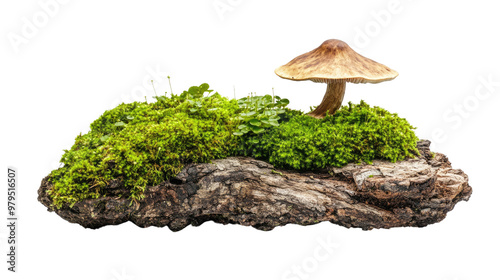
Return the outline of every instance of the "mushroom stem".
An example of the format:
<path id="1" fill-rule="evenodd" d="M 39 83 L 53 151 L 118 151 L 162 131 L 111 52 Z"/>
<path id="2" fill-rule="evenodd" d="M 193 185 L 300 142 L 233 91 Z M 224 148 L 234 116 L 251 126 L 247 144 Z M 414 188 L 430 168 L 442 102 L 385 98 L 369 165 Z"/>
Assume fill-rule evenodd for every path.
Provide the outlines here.
<path id="1" fill-rule="evenodd" d="M 323 99 L 320 105 L 316 107 L 317 108 L 308 115 L 320 119 L 324 117 L 327 111 L 329 112 L 329 115 L 333 115 L 341 106 L 344 96 L 346 85 L 345 79 L 340 81 L 330 82 L 327 85 L 327 89 Z"/>

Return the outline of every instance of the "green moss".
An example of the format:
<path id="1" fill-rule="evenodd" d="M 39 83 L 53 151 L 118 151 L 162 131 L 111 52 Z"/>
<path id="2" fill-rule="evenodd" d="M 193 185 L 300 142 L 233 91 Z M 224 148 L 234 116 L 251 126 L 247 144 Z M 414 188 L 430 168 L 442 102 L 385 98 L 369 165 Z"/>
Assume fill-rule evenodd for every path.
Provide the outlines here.
<path id="1" fill-rule="evenodd" d="M 252 135 L 240 143 L 239 152 L 245 155 L 267 160 L 277 167 L 301 170 L 309 170 L 331 166 L 336 166 L 340 167 L 351 162 L 365 162 L 370 163 L 376 158 L 389 160 L 394 162 L 419 154 L 415 144 L 418 140 L 413 131 L 414 128 L 406 120 L 379 107 L 371 107 L 363 101 L 358 105 L 350 104 L 342 107 L 335 115 L 326 117 L 322 119 L 317 119 L 304 115 L 296 115 L 289 120 L 259 136 Z M 261 138 L 258 142 L 253 139 L 257 137 Z"/>
<path id="2" fill-rule="evenodd" d="M 121 180 L 132 201 L 143 199 L 146 186 L 155 185 L 174 176 L 189 162 L 200 163 L 235 155 L 250 156 L 268 161 L 277 167 L 304 170 L 344 165 L 350 162 L 370 162 L 376 158 L 387 159 L 394 161 L 410 157 L 416 152 L 416 136 L 407 121 L 378 107 L 371 107 L 364 103 L 342 107 L 335 115 L 319 120 L 308 116 L 299 111 L 287 109 L 279 113 L 279 126 L 266 127 L 263 133 L 257 134 L 250 132 L 240 136 L 234 134 L 242 122 L 240 115 L 245 110 L 237 100 L 230 100 L 217 94 L 212 94 L 207 84 L 193 87 L 179 95 L 157 97 L 155 103 L 137 102 L 120 105 L 106 112 L 91 124 L 91 130 L 86 134 L 77 136 L 71 150 L 66 150 L 61 160 L 65 165 L 49 174 L 53 187 L 48 191 L 56 208 L 66 204 L 72 205 L 76 202 L 88 198 L 98 198 L 107 194 L 107 187 L 113 179 Z"/>
<path id="3" fill-rule="evenodd" d="M 277 174 L 281 176 L 283 176 L 283 173 L 275 170 L 274 169 L 270 171 L 274 174 Z"/>
<path id="4" fill-rule="evenodd" d="M 86 198 L 96 198 L 106 194 L 106 187 L 113 178 L 122 180 L 125 188 L 129 190 L 131 200 L 137 200 L 142 198 L 146 186 L 157 184 L 177 174 L 187 162 L 208 162 L 212 159 L 223 158 L 232 155 L 237 144 L 237 136 L 232 135 L 237 121 L 234 116 L 239 108 L 236 101 L 221 97 L 218 93 L 208 97 L 198 98 L 202 105 L 200 109 L 192 112 L 193 105 L 186 98 L 178 96 L 167 97 L 159 97 L 156 103 L 137 102 L 129 104 L 122 104 L 115 108 L 106 112 L 98 119 L 91 124 L 91 132 L 78 136 L 70 150 L 66 150 L 61 160 L 64 166 L 52 172 L 50 178 L 53 187 L 49 192 L 53 200 L 53 204 L 58 207 L 66 203 L 72 204 Z"/>

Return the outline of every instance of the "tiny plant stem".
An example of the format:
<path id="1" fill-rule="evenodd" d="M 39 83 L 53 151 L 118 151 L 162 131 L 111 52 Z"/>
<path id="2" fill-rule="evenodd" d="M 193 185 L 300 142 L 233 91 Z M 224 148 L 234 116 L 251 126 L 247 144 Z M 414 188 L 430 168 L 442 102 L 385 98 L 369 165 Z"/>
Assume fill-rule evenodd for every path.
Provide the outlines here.
<path id="1" fill-rule="evenodd" d="M 252 109 L 253 99 L 253 94 L 254 93 L 250 92 L 250 100 L 249 98 L 250 102 L 249 105 L 250 103 L 250 111 Z"/>
<path id="2" fill-rule="evenodd" d="M 275 100 L 274 86 L 272 89 L 272 103 L 274 106 Z"/>
<path id="3" fill-rule="evenodd" d="M 258 112 L 258 105 L 259 105 L 257 101 L 255 103 L 255 112 Z M 257 97 L 256 99 L 256 93 L 253 93 L 253 97 L 256 101 Z"/>
<path id="4" fill-rule="evenodd" d="M 157 95 L 154 85 L 153 79 L 152 81 L 151 79 L 152 86 L 154 90 L 155 94 L 156 95 Z"/>
<path id="5" fill-rule="evenodd" d="M 346 80 L 331 82 L 327 84 L 327 89 L 323 99 L 320 105 L 316 107 L 316 109 L 312 112 L 308 114 L 311 116 L 320 119 L 324 117 L 327 111 L 329 115 L 333 115 L 341 106 L 344 97 L 346 86 Z"/>
<path id="6" fill-rule="evenodd" d="M 236 95 L 235 86 L 233 85 L 234 99 L 236 99 Z"/>
<path id="7" fill-rule="evenodd" d="M 171 92 L 172 96 L 173 94 L 173 93 L 171 85 L 170 76 L 167 76 L 168 79 Z"/>

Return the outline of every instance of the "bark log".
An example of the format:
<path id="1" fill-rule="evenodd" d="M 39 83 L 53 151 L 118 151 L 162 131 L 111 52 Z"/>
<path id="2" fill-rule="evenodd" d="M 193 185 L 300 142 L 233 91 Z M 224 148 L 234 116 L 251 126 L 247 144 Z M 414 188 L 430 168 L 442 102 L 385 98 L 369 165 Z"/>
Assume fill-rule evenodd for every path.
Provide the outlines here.
<path id="1" fill-rule="evenodd" d="M 424 140 L 417 143 L 421 156 L 394 163 L 378 160 L 371 164 L 350 164 L 342 168 L 330 168 L 313 172 L 300 172 L 276 169 L 268 163 L 251 158 L 235 157 L 218 160 L 209 163 L 188 165 L 174 179 L 147 188 L 145 198 L 136 204 L 118 196 L 127 194 L 118 180 L 109 186 L 109 193 L 104 197 L 77 202 L 73 207 L 64 206 L 60 209 L 51 209 L 51 201 L 46 192 L 51 186 L 47 177 L 42 180 L 38 200 L 50 210 L 54 211 L 65 220 L 93 229 L 108 225 L 115 225 L 130 221 L 141 227 L 155 226 L 160 227 L 168 226 L 172 231 L 178 231 L 189 225 L 198 226 L 208 221 L 225 224 L 237 224 L 254 227 L 261 230 L 268 230 L 291 223 L 305 225 L 328 221 L 348 228 L 353 227 L 364 229 L 402 227 L 422 227 L 443 220 L 459 201 L 468 200 L 472 192 L 467 175 L 459 169 L 452 169 L 450 163 L 445 155 L 437 153 L 433 155 L 429 149 L 430 141 Z"/>

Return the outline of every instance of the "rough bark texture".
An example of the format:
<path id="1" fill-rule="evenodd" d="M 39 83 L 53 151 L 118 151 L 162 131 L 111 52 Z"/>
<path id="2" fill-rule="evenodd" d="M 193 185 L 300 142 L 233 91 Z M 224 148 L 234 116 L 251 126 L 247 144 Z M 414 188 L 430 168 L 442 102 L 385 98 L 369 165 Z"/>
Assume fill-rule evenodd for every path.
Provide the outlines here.
<path id="1" fill-rule="evenodd" d="M 250 158 L 228 158 L 205 164 L 194 164 L 186 166 L 178 176 L 169 181 L 147 189 L 145 200 L 131 204 L 129 200 L 117 196 L 126 193 L 117 181 L 113 183 L 107 196 L 96 199 L 88 199 L 77 203 L 71 208 L 67 206 L 54 210 L 50 208 L 51 200 L 45 193 L 51 186 L 47 178 L 42 180 L 38 200 L 47 207 L 69 222 L 77 223 L 87 228 L 97 228 L 107 225 L 115 225 L 130 221 L 141 227 L 158 226 L 167 226 L 175 232 L 189 225 L 198 226 L 209 220 L 224 224 L 239 224 L 265 230 L 291 223 L 306 225 L 327 221 L 347 227 L 356 227 L 364 229 L 402 227 L 408 226 L 421 227 L 441 221 L 457 202 L 469 199 L 472 190 L 468 183 L 468 177 L 462 170 L 452 169 L 446 155 L 437 153 L 433 156 L 429 149 L 430 141 L 423 140 L 418 143 L 421 157 L 393 163 L 385 161 L 374 161 L 373 165 L 363 164 L 350 164 L 342 168 L 331 168 L 319 171 L 303 173 L 275 169 L 268 163 Z"/>

